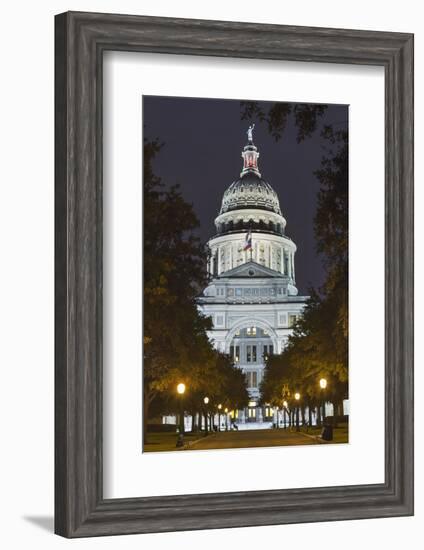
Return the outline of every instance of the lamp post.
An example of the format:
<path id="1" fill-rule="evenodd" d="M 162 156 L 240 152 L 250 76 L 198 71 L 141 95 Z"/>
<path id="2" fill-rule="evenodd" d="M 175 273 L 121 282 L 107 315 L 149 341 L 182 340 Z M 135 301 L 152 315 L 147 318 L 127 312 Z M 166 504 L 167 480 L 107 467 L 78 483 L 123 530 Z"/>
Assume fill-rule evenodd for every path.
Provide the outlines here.
<path id="1" fill-rule="evenodd" d="M 286 417 L 288 404 L 286 400 L 284 400 L 283 403 L 283 415 L 284 429 L 286 429 Z"/>
<path id="2" fill-rule="evenodd" d="M 218 413 L 218 431 L 221 431 L 221 414 L 222 404 L 218 404 L 218 408 L 217 406 L 219 412 Z"/>
<path id="3" fill-rule="evenodd" d="M 297 391 L 294 396 L 297 403 L 296 404 L 296 431 L 300 431 L 299 424 L 299 405 L 300 395 Z"/>
<path id="4" fill-rule="evenodd" d="M 177 392 L 180 396 L 180 404 L 179 433 L 176 446 L 180 447 L 184 445 L 184 417 L 183 398 L 184 392 L 185 394 L 186 387 L 184 383 L 179 383 L 177 386 Z"/>
<path id="5" fill-rule="evenodd" d="M 319 383 L 321 390 L 322 411 L 322 423 L 324 426 L 325 420 L 325 407 L 324 392 L 327 386 L 327 381 L 325 378 L 321 378 L 319 381 Z"/>
<path id="6" fill-rule="evenodd" d="M 208 434 L 208 415 L 207 411 L 208 407 L 209 399 L 206 395 L 203 400 L 205 406 L 204 410 L 205 424 L 205 436 L 209 435 Z"/>

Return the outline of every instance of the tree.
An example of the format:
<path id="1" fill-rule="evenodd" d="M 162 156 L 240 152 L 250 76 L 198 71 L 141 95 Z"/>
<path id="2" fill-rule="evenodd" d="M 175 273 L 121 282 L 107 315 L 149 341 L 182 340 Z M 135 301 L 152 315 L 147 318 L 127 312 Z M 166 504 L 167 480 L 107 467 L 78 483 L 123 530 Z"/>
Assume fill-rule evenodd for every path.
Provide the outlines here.
<path id="1" fill-rule="evenodd" d="M 249 399 L 245 377 L 242 371 L 234 365 L 232 358 L 228 355 L 213 349 L 210 361 L 206 364 L 202 370 L 202 378 L 195 391 L 190 391 L 190 395 L 186 402 L 187 410 L 190 410 L 193 417 L 204 409 L 203 399 L 207 396 L 209 399 L 208 410 L 217 411 L 218 404 L 222 404 L 222 409 L 237 410 L 246 406 Z"/>
<path id="2" fill-rule="evenodd" d="M 153 171 L 152 162 L 161 149 L 159 141 L 144 142 L 144 186 L 143 190 L 144 204 L 144 331 L 143 336 L 144 350 L 143 373 L 144 393 L 144 434 L 146 438 L 149 407 L 154 399 L 161 393 L 173 390 L 180 381 L 187 381 L 188 386 L 195 389 L 202 379 L 202 366 L 211 360 L 212 349 L 206 332 L 210 327 L 210 320 L 200 315 L 196 307 L 195 298 L 199 288 L 205 284 L 205 259 L 203 247 L 193 232 L 199 224 L 191 205 L 185 202 L 177 185 L 167 189 Z"/>
<path id="3" fill-rule="evenodd" d="M 300 390 L 310 407 L 318 403 L 322 397 L 317 381 L 324 376 L 328 382 L 326 398 L 339 405 L 348 394 L 348 143 L 346 130 L 335 132 L 332 127 L 327 126 L 322 129 L 322 135 L 328 142 L 327 154 L 322 159 L 321 166 L 315 173 L 320 183 L 320 187 L 317 198 L 317 209 L 314 221 L 314 231 L 316 239 L 317 252 L 323 256 L 326 270 L 326 280 L 320 289 L 310 289 L 310 297 L 307 302 L 303 316 L 297 323 L 284 351 L 280 356 L 274 356 L 268 361 L 261 389 L 264 400 L 280 404 L 282 397 L 282 386 L 289 387 L 292 392 Z M 316 118 L 319 112 L 305 112 L 305 120 L 309 119 L 305 131 L 304 120 L 300 124 L 298 141 L 308 135 L 308 129 L 316 128 Z M 267 115 L 277 132 L 284 131 L 284 124 L 278 126 L 278 117 L 272 108 Z"/>
<path id="4" fill-rule="evenodd" d="M 287 127 L 288 121 L 292 118 L 297 130 L 297 142 L 299 143 L 311 135 L 316 131 L 320 117 L 325 113 L 327 106 L 322 104 L 292 103 L 279 102 L 270 104 L 268 110 L 264 109 L 257 101 L 241 101 L 241 118 L 247 120 L 255 119 L 267 125 L 269 132 L 277 142 L 281 139 Z"/>

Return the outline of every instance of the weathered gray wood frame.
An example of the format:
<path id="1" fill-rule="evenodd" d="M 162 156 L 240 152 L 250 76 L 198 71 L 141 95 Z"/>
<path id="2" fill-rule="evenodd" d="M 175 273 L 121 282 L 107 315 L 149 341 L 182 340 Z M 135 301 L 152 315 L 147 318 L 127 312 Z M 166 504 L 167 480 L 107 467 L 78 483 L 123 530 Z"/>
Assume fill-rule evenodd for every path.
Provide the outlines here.
<path id="1" fill-rule="evenodd" d="M 56 16 L 56 71 L 55 254 L 56 289 L 55 378 L 55 531 L 60 535 L 74 537 L 261 525 L 411 515 L 413 511 L 413 34 L 299 27 L 70 12 Z M 356 64 L 379 65 L 385 67 L 385 258 L 385 373 L 385 480 L 383 484 L 299 489 L 104 500 L 102 496 L 102 55 L 105 50 L 115 50 Z"/>

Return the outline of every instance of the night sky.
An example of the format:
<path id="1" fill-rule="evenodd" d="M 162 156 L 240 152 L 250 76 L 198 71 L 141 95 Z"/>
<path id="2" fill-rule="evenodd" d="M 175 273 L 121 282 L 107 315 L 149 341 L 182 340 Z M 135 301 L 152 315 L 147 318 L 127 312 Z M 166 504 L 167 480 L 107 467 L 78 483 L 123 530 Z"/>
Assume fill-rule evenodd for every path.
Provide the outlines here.
<path id="1" fill-rule="evenodd" d="M 251 122 L 255 122 L 254 143 L 260 152 L 259 167 L 262 176 L 278 194 L 281 210 L 287 222 L 286 233 L 297 245 L 295 260 L 297 286 L 300 294 L 306 294 L 311 285 L 316 288 L 322 284 L 324 276 L 321 257 L 316 253 L 313 229 L 313 220 L 316 208 L 316 195 L 320 185 L 313 173 L 320 165 L 326 144 L 320 133 L 321 126 L 332 124 L 335 129 L 347 128 L 348 110 L 347 105 L 329 105 L 315 133 L 300 144 L 296 142 L 297 130 L 290 118 L 281 140 L 277 141 L 269 134 L 266 124 L 255 120 L 241 120 L 240 102 L 236 100 L 143 96 L 143 114 L 144 136 L 148 139 L 158 138 L 164 145 L 157 157 L 153 166 L 155 174 L 161 177 L 166 185 L 180 184 L 184 198 L 192 204 L 200 221 L 199 236 L 204 243 L 215 234 L 214 220 L 219 212 L 223 193 L 234 180 L 238 179 L 242 168 L 241 152 L 247 141 L 246 131 Z M 265 102 L 257 102 L 266 110 L 272 104 Z"/>

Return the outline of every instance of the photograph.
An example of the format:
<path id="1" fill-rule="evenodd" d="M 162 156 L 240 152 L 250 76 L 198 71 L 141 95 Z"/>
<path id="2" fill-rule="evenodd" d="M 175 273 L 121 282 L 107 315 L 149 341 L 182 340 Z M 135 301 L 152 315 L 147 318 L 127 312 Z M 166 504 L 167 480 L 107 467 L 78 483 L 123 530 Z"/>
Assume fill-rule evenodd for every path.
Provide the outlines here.
<path id="1" fill-rule="evenodd" d="M 350 6 L 330 0 L 294 2 L 235 0 L 231 2 L 86 0 L 82 2 L 21 0 L 2 4 L 2 143 L 0 220 L 2 240 L 1 301 L 2 430 L 1 537 L 3 549 L 71 550 L 169 550 L 176 546 L 197 550 L 268 547 L 358 550 L 377 544 L 386 550 L 423 548 L 424 486 L 419 465 L 424 461 L 420 388 L 424 387 L 424 369 L 413 367 L 424 363 L 424 317 L 414 314 L 424 309 L 424 244 L 423 187 L 424 173 L 423 147 L 424 39 L 422 5 L 415 1 L 381 3 L 358 0 Z"/>
<path id="2" fill-rule="evenodd" d="M 143 126 L 143 362 L 142 452 L 185 451 L 349 443 L 348 287 L 349 246 L 348 187 L 349 105 L 308 103 L 142 95 Z"/>

